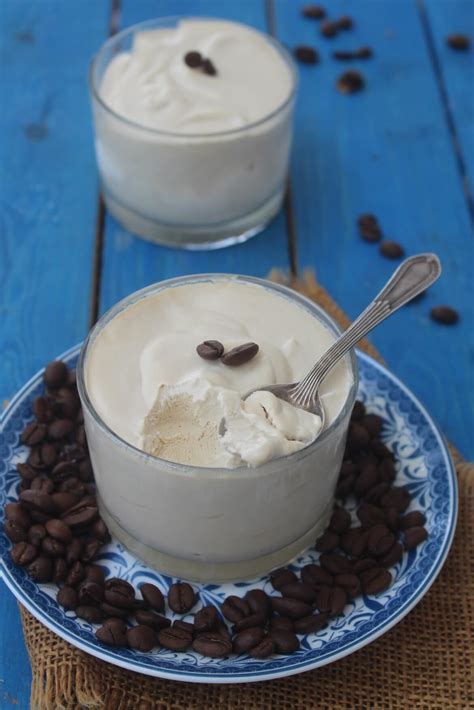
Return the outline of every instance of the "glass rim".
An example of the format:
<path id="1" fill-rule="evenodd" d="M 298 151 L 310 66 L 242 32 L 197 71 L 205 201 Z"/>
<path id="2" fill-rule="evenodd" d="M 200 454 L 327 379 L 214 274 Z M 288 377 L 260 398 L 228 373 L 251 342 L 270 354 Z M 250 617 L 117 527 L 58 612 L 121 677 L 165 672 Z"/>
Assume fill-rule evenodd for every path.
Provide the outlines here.
<path id="1" fill-rule="evenodd" d="M 191 471 L 197 471 L 217 479 L 222 474 L 227 476 L 237 471 L 241 477 L 242 473 L 260 472 L 278 462 L 287 462 L 310 455 L 314 449 L 321 445 L 338 426 L 352 408 L 355 402 L 359 381 L 357 360 L 354 347 L 348 354 L 352 377 L 352 381 L 345 402 L 334 421 L 312 442 L 300 450 L 269 460 L 256 467 L 241 466 L 232 468 L 222 466 L 216 467 L 200 466 L 175 462 L 149 454 L 127 441 L 110 428 L 96 410 L 88 394 L 85 373 L 88 350 L 92 342 L 108 323 L 124 310 L 150 295 L 169 288 L 205 281 L 222 281 L 233 280 L 260 286 L 275 291 L 306 308 L 337 337 L 343 332 L 325 310 L 309 298 L 286 286 L 263 278 L 243 275 L 223 273 L 205 273 L 170 278 L 150 285 L 134 292 L 119 301 L 105 312 L 93 326 L 82 345 L 77 366 L 77 384 L 80 397 L 83 405 L 101 431 L 116 444 L 152 465 L 159 463 L 169 468 L 171 472 L 186 474 Z"/>
<path id="2" fill-rule="evenodd" d="M 90 62 L 88 76 L 88 84 L 91 97 L 99 103 L 104 110 L 118 120 L 137 130 L 145 131 L 153 135 L 187 139 L 210 139 L 237 135 L 253 129 L 272 119 L 287 108 L 294 100 L 298 85 L 298 71 L 295 63 L 290 53 L 282 43 L 272 36 L 256 28 L 241 22 L 231 20 L 227 21 L 242 26 L 263 36 L 277 51 L 288 66 L 292 79 L 291 89 L 285 100 L 269 113 L 263 117 L 244 126 L 238 128 L 206 133 L 186 133 L 153 128 L 129 119 L 116 111 L 104 100 L 100 93 L 100 88 L 97 84 L 95 70 L 104 53 L 115 43 L 122 40 L 128 35 L 151 26 L 163 25 L 166 23 L 177 22 L 184 19 L 202 21 L 218 21 L 223 19 L 210 16 L 195 16 L 175 15 L 154 18 L 131 25 L 108 38 L 101 46 Z"/>

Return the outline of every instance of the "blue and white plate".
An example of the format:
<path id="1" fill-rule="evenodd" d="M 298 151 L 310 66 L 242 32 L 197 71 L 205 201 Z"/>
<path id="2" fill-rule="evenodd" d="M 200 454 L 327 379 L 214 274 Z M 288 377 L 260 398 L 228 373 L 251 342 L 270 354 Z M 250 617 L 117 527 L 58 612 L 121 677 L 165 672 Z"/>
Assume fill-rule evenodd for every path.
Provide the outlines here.
<path id="1" fill-rule="evenodd" d="M 51 584 L 38 584 L 29 579 L 24 570 L 13 565 L 9 555 L 11 544 L 1 528 L 0 538 L 1 574 L 14 595 L 38 620 L 67 641 L 94 656 L 130 670 L 154 676 L 190 682 L 221 683 L 238 683 L 267 680 L 302 672 L 333 662 L 363 647 L 387 631 L 404 617 L 420 600 L 436 578 L 446 558 L 453 536 L 457 513 L 457 487 L 453 466 L 441 434 L 427 412 L 409 390 L 383 367 L 364 354 L 359 353 L 360 383 L 359 395 L 373 412 L 384 418 L 383 440 L 394 452 L 399 463 L 397 482 L 408 486 L 413 497 L 412 508 L 424 510 L 429 537 L 420 547 L 407 553 L 394 570 L 394 583 L 388 590 L 375 597 L 360 597 L 346 608 L 344 616 L 335 618 L 325 630 L 302 637 L 301 649 L 290 656 L 278 655 L 266 660 L 255 660 L 246 655 L 215 659 L 205 658 L 195 652 L 177 653 L 164 649 L 146 653 L 125 649 L 112 649 L 101 644 L 94 635 L 94 626 L 76 618 L 73 612 L 66 612 L 55 602 L 56 586 Z M 42 373 L 38 373 L 18 393 L 2 417 L 0 436 L 0 520 L 3 520 L 3 503 L 17 499 L 19 480 L 14 466 L 25 458 L 26 452 L 20 443 L 20 433 L 31 417 L 32 401 L 42 390 Z M 137 587 L 145 581 L 156 583 L 165 594 L 174 579 L 157 573 L 147 567 L 113 540 L 104 548 L 98 563 L 105 567 L 109 575 L 125 578 Z M 248 587 L 259 586 L 271 592 L 269 581 L 264 578 L 231 584 L 194 584 L 200 601 L 193 611 L 206 604 L 218 604 L 229 594 L 243 595 Z M 310 549 L 291 565 L 296 570 L 318 558 L 318 553 Z M 79 350 L 78 346 L 62 356 L 71 366 L 75 365 Z"/>

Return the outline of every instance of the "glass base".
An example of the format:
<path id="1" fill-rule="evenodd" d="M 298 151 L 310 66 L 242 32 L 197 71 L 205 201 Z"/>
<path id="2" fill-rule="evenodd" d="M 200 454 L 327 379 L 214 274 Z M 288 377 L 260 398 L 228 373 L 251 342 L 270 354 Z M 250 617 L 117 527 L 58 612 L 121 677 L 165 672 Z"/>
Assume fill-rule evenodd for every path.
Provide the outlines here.
<path id="1" fill-rule="evenodd" d="M 252 212 L 234 220 L 205 226 L 172 225 L 148 218 L 137 213 L 119 202 L 104 190 L 104 201 L 109 212 L 129 231 L 145 240 L 166 246 L 191 250 L 209 250 L 221 248 L 246 241 L 263 230 L 280 209 L 284 195 L 283 186 L 262 205 Z"/>
<path id="2" fill-rule="evenodd" d="M 276 568 L 286 565 L 314 543 L 327 527 L 332 512 L 333 500 L 319 519 L 303 536 L 281 549 L 254 559 L 235 562 L 212 562 L 204 560 L 192 560 L 175 557 L 162 552 L 139 541 L 124 529 L 108 511 L 98 496 L 100 513 L 111 534 L 130 551 L 151 567 L 162 573 L 185 580 L 200 582 L 214 582 L 218 583 L 243 580 L 263 575 Z"/>

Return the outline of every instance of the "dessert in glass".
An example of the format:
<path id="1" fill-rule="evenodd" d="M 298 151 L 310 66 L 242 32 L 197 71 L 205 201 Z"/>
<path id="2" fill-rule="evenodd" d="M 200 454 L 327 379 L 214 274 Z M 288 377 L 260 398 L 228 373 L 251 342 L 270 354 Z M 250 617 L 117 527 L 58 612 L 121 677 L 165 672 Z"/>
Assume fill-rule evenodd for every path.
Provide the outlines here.
<path id="1" fill-rule="evenodd" d="M 168 280 L 134 293 L 109 310 L 93 328 L 83 347 L 78 368 L 78 382 L 101 512 L 112 533 L 143 560 L 163 572 L 186 579 L 221 581 L 256 576 L 288 562 L 316 540 L 326 526 L 331 512 L 351 412 L 357 389 L 357 367 L 354 353 L 345 357 L 328 376 L 320 389 L 327 422 L 321 433 L 319 417 L 282 402 L 267 392 L 258 392 L 245 399 L 245 394 L 261 385 L 298 381 L 333 342 L 340 331 L 325 312 L 308 299 L 283 286 L 251 277 L 207 274 Z"/>
<path id="2" fill-rule="evenodd" d="M 240 23 L 204 18 L 160 18 L 130 27 L 106 41 L 92 62 L 90 80 L 95 132 L 95 147 L 105 202 L 111 213 L 129 230 L 147 239 L 164 244 L 195 249 L 213 248 L 245 240 L 262 230 L 280 208 L 284 193 L 291 140 L 293 107 L 296 87 L 296 70 L 290 55 L 276 40 Z"/>

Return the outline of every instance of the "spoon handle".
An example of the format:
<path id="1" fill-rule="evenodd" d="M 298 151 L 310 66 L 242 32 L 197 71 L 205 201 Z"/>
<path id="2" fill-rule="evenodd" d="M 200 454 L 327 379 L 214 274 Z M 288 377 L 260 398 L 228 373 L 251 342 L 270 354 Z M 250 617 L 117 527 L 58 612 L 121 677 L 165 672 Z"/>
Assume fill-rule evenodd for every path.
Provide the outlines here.
<path id="1" fill-rule="evenodd" d="M 436 254 L 426 253 L 409 258 L 400 265 L 378 295 L 321 358 L 314 367 L 300 382 L 296 387 L 293 393 L 294 398 L 300 400 L 314 398 L 322 381 L 335 364 L 359 341 L 371 330 L 396 310 L 415 297 L 438 279 L 441 273 L 441 264 Z"/>

